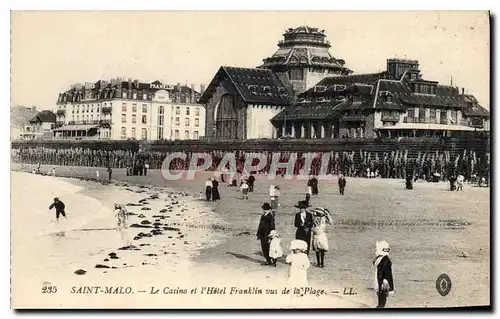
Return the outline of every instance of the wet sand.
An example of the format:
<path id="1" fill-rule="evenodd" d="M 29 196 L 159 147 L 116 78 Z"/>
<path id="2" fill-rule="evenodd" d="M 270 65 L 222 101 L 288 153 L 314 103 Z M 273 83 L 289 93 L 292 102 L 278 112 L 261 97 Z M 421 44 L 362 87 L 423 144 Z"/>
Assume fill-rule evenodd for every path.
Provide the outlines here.
<path id="1" fill-rule="evenodd" d="M 349 179 L 345 197 L 338 195 L 334 180 L 326 182 L 320 181 L 320 196 L 313 199 L 313 205 L 329 207 L 334 216 L 336 226 L 329 227 L 328 234 L 331 251 L 326 254 L 326 268 L 320 269 L 312 267 L 309 272 L 309 282 L 312 287 L 324 287 L 330 294 L 324 297 L 305 297 L 299 300 L 268 301 L 264 298 L 242 298 L 245 306 L 269 306 L 326 307 L 374 306 L 373 292 L 370 288 L 373 276 L 374 241 L 384 239 L 390 243 L 394 269 L 396 295 L 387 302 L 390 307 L 445 307 L 489 304 L 489 255 L 489 189 L 466 186 L 464 193 L 449 192 L 445 183 L 416 183 L 413 191 L 404 190 L 404 180 Z M 269 184 L 276 183 L 282 187 L 281 207 L 277 217 L 277 230 L 282 236 L 285 251 L 295 231 L 293 227 L 294 203 L 305 194 L 305 181 L 269 181 L 263 176 L 257 176 L 256 189 L 248 201 L 241 201 L 237 189 L 220 186 L 222 201 L 214 203 L 205 203 L 208 212 L 217 212 L 201 222 L 204 228 L 193 225 L 193 221 L 181 221 L 187 235 L 203 229 L 222 240 L 214 246 L 207 245 L 199 253 L 189 258 L 189 281 L 226 283 L 241 287 L 257 282 L 261 285 L 277 286 L 286 281 L 289 266 L 280 261 L 277 268 L 263 266 L 259 243 L 254 236 L 260 215 L 260 205 L 269 199 L 267 193 Z M 124 170 L 114 170 L 114 179 L 131 184 L 174 187 L 176 191 L 187 192 L 196 200 L 210 172 L 198 173 L 196 181 L 165 181 L 157 171 L 150 171 L 147 176 L 125 176 Z M 454 284 L 450 295 L 443 297 L 436 292 L 435 282 L 440 273 L 447 273 Z M 94 177 L 96 168 L 80 168 L 57 167 L 57 174 L 64 175 Z M 222 307 L 240 304 L 235 297 L 221 297 L 219 304 L 211 299 L 203 299 L 201 308 L 217 306 Z M 358 295 L 338 297 L 332 292 L 351 288 Z M 88 195 L 97 197 L 104 192 L 96 190 Z M 177 276 L 181 283 L 186 284 L 186 276 Z M 156 280 L 156 282 L 173 282 L 169 275 L 167 280 Z M 176 301 L 181 306 L 189 298 Z M 145 264 L 141 272 L 150 273 Z M 151 304 L 153 298 L 148 298 L 144 305 Z M 132 270 L 117 269 L 116 273 Z M 464 250 L 468 257 L 460 257 Z M 187 267 L 177 266 L 176 271 Z M 101 168 L 101 178 L 105 174 Z M 311 262 L 315 259 L 311 253 Z"/>

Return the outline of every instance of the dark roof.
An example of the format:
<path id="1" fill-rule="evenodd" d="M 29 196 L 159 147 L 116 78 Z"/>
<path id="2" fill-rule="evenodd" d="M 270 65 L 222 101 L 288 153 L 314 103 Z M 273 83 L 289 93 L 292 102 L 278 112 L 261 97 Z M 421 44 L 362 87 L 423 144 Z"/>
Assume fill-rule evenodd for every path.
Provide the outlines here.
<path id="1" fill-rule="evenodd" d="M 463 108 L 467 106 L 463 99 L 458 96 L 441 96 L 435 95 L 413 94 L 404 95 L 400 96 L 400 99 L 406 104 L 421 106 L 422 105 L 427 106 L 446 107 L 450 107 Z"/>
<path id="2" fill-rule="evenodd" d="M 388 77 L 388 73 L 384 71 L 384 72 L 375 73 L 367 74 L 359 74 L 340 76 L 334 76 L 325 78 L 322 80 L 312 88 L 305 92 L 309 92 L 314 91 L 315 86 L 322 86 L 328 89 L 334 86 L 335 84 L 340 85 L 348 85 L 357 83 L 360 84 L 371 84 L 375 83 L 378 79 L 384 79 Z"/>
<path id="3" fill-rule="evenodd" d="M 248 103 L 255 103 L 279 105 L 290 105 L 293 101 L 294 97 L 294 93 L 290 90 L 290 86 L 282 82 L 278 75 L 269 70 L 263 69 L 254 69 L 230 67 L 222 66 L 214 77 L 204 93 L 200 99 L 200 103 L 207 103 L 212 96 L 218 86 L 226 79 L 230 82 L 230 86 L 224 86 L 225 88 L 232 87 L 236 90 L 243 100 Z"/>
<path id="4" fill-rule="evenodd" d="M 436 95 L 445 96 L 458 96 L 459 94 L 459 89 L 455 87 L 450 86 L 438 85 L 436 87 Z"/>
<path id="5" fill-rule="evenodd" d="M 298 119 L 325 119 L 336 115 L 339 107 L 345 101 L 333 100 L 334 101 L 320 102 L 315 102 L 299 103 L 292 106 L 287 107 L 277 115 L 270 121 L 282 121 L 286 118 L 291 120 Z"/>
<path id="6" fill-rule="evenodd" d="M 31 123 L 35 123 L 42 122 L 40 123 L 46 122 L 55 123 L 56 121 L 56 115 L 51 111 L 47 110 L 43 110 L 33 117 L 29 122 Z"/>
<path id="7" fill-rule="evenodd" d="M 478 104 L 476 104 L 472 106 L 468 106 L 463 109 L 463 112 L 465 116 L 472 116 L 485 117 L 489 117 L 490 115 L 489 111 L 487 110 L 483 107 Z"/>

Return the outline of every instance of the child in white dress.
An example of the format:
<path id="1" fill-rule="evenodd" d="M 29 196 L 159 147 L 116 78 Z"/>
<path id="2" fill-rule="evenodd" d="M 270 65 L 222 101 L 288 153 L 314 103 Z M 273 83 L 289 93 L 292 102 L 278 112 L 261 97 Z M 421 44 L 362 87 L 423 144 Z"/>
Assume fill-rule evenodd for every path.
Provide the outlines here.
<path id="1" fill-rule="evenodd" d="M 295 288 L 308 287 L 307 271 L 310 266 L 310 262 L 306 253 L 307 249 L 307 243 L 302 240 L 293 240 L 290 246 L 290 250 L 293 252 L 286 257 L 286 262 L 291 264 L 288 284 L 291 289 Z"/>
<path id="2" fill-rule="evenodd" d="M 270 266 L 275 267 L 276 267 L 276 265 L 277 259 L 282 257 L 283 256 L 283 252 L 281 246 L 281 240 L 276 230 L 272 230 L 269 235 L 270 244 L 269 257 L 271 258 L 271 262 Z"/>
<path id="3" fill-rule="evenodd" d="M 248 200 L 248 193 L 249 187 L 246 181 L 243 181 L 241 185 L 242 199 L 244 199 Z"/>
<path id="4" fill-rule="evenodd" d="M 329 245 L 327 236 L 325 231 L 327 225 L 333 223 L 328 209 L 322 208 L 315 208 L 310 211 L 314 215 L 313 240 L 313 248 L 316 253 L 317 262 L 316 266 L 324 269 L 324 260 L 325 254 L 329 249 Z"/>

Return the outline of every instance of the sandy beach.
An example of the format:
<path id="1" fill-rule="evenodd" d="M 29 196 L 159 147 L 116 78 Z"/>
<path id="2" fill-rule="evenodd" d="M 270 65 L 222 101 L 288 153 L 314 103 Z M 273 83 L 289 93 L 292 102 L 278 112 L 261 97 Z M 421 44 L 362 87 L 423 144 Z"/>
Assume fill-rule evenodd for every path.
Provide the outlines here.
<path id="1" fill-rule="evenodd" d="M 305 181 L 269 181 L 263 176 L 257 176 L 256 189 L 247 201 L 242 201 L 237 189 L 220 186 L 222 201 L 214 203 L 199 200 L 203 182 L 212 173 L 200 172 L 195 180 L 165 181 L 158 171 L 150 171 L 147 176 L 125 176 L 124 170 L 114 170 L 112 184 L 66 178 L 62 176 L 94 178 L 97 168 L 71 167 L 56 167 L 57 178 L 17 172 L 12 172 L 12 253 L 13 307 L 160 308 L 277 308 L 300 307 L 313 308 L 374 307 L 374 297 L 371 289 L 375 240 L 386 239 L 391 245 L 396 295 L 388 301 L 388 307 L 446 307 L 489 304 L 490 259 L 489 208 L 489 189 L 467 186 L 464 192 L 448 192 L 446 183 L 416 183 L 414 191 L 405 191 L 403 180 L 348 179 L 346 196 L 340 197 L 335 186 L 336 179 L 320 182 L 320 196 L 313 199 L 313 205 L 328 207 L 334 216 L 334 225 L 327 230 L 331 249 L 326 256 L 326 269 L 310 268 L 308 275 L 312 290 L 325 290 L 325 295 L 308 294 L 298 298 L 278 294 L 270 298 L 266 288 L 282 290 L 286 282 L 289 266 L 280 260 L 276 268 L 261 266 L 263 259 L 255 233 L 260 215 L 260 205 L 268 199 L 269 184 L 274 183 L 281 185 L 281 207 L 276 219 L 277 229 L 282 237 L 285 253 L 295 231 L 293 226 L 294 204 L 305 195 Z M 87 286 L 131 286 L 135 294 L 108 295 L 71 293 L 72 287 Z M 248 288 L 255 287 L 262 289 L 262 294 L 205 295 L 190 290 L 205 286 Z M 153 227 L 117 229 L 113 203 L 134 204 L 126 207 L 132 214 L 127 223 Z M 47 210 L 54 196 L 60 197 L 68 207 L 68 219 L 54 224 L 55 212 Z M 444 298 L 436 292 L 435 281 L 442 272 L 448 274 L 454 284 L 451 293 Z M 151 294 L 151 289 L 167 287 L 174 288 L 188 289 L 188 294 Z M 43 285 L 58 285 L 59 294 L 41 294 Z M 136 238 L 139 233 L 151 233 L 156 222 L 161 234 Z M 12 170 L 30 171 L 33 166 L 13 164 Z M 118 250 L 132 244 L 139 250 Z M 342 295 L 345 290 L 351 289 L 357 295 Z M 87 272 L 83 275 L 74 274 L 79 268 Z M 119 259 L 110 259 L 109 253 L 116 253 Z M 98 264 L 116 268 L 94 268 Z M 42 172 L 48 172 L 49 167 L 42 167 Z M 102 178 L 106 171 L 99 168 Z M 316 262 L 311 253 L 310 262 Z"/>

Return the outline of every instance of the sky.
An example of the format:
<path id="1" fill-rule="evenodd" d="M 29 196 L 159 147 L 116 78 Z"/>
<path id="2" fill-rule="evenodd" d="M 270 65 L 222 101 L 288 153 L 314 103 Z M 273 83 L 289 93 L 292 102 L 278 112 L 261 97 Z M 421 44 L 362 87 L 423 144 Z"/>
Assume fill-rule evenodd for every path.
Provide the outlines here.
<path id="1" fill-rule="evenodd" d="M 423 78 L 449 85 L 452 77 L 453 84 L 476 96 L 482 106 L 489 109 L 490 45 L 489 17 L 486 11 L 357 12 L 351 11 L 253 11 L 239 12 L 153 11 L 149 12 L 61 11 L 13 11 L 11 15 L 11 105 L 35 106 L 39 109 L 55 109 L 58 93 L 65 91 L 74 83 L 94 82 L 118 77 L 138 79 L 144 82 L 159 80 L 166 84 L 196 84 L 197 91 L 202 83 L 208 85 L 220 66 L 255 67 L 261 64 L 263 59 L 272 55 L 278 50 L 277 43 L 286 29 L 303 25 L 324 29 L 331 46 L 330 52 L 334 57 L 346 60 L 346 66 L 356 73 L 380 72 L 386 69 L 386 58 L 405 58 L 419 60 Z"/>

